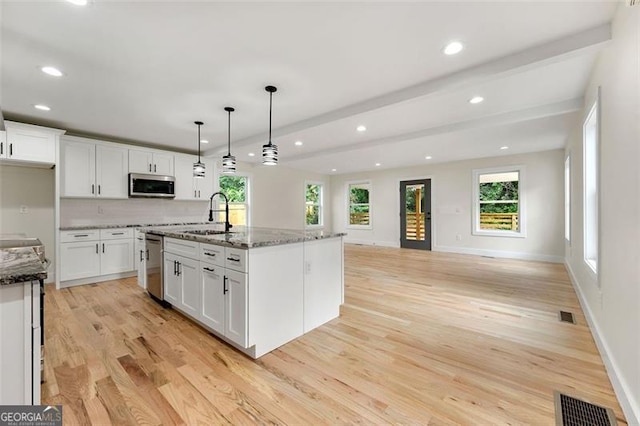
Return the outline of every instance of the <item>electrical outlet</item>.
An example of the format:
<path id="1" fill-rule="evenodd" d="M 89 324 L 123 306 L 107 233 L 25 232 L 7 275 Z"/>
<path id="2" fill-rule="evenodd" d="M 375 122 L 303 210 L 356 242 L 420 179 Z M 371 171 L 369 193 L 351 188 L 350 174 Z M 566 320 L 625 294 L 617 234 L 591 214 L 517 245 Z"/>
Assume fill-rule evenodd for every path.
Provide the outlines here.
<path id="1" fill-rule="evenodd" d="M 24 205 L 20 205 L 19 210 L 20 213 L 23 214 L 27 214 L 28 212 L 28 206 Z"/>
<path id="2" fill-rule="evenodd" d="M 459 234 L 456 235 L 456 240 L 459 241 L 463 240 L 462 239 L 462 236 Z"/>

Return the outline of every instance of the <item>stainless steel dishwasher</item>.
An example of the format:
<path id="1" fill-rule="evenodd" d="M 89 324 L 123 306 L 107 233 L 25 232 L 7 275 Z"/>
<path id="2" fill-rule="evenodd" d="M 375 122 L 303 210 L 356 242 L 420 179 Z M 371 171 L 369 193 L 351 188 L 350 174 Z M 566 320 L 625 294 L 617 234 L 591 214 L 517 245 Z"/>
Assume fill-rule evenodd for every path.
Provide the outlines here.
<path id="1" fill-rule="evenodd" d="M 162 303 L 164 300 L 163 265 L 162 256 L 163 258 L 163 237 L 156 235 L 147 233 L 145 237 L 146 249 L 146 273 L 147 291 L 155 300 Z"/>

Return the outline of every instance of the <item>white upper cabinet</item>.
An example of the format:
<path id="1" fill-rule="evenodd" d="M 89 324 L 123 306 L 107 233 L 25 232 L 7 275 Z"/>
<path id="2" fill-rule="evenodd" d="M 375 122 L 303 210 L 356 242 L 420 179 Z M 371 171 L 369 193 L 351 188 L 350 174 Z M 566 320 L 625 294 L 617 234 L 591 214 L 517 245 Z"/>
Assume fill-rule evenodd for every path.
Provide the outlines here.
<path id="1" fill-rule="evenodd" d="M 174 155 L 166 153 L 133 149 L 129 149 L 129 173 L 153 174 L 174 176 Z"/>
<path id="2" fill-rule="evenodd" d="M 177 154 L 175 157 L 175 176 L 176 180 L 175 184 L 176 200 L 207 200 L 213 192 L 214 161 L 210 159 L 200 158 L 205 165 L 205 178 L 193 178 L 193 164 L 198 158 L 191 155 L 183 155 Z"/>
<path id="3" fill-rule="evenodd" d="M 29 125 L 6 121 L 6 133 L 0 140 L 0 158 L 2 159 L 33 163 L 55 164 L 56 158 L 56 138 L 65 132 L 60 130 L 37 126 Z"/>
<path id="4" fill-rule="evenodd" d="M 60 144 L 61 174 L 61 197 L 80 197 L 89 198 L 96 197 L 118 199 L 128 198 L 127 176 L 128 164 L 128 150 L 114 145 L 89 143 L 81 141 L 63 139 Z"/>

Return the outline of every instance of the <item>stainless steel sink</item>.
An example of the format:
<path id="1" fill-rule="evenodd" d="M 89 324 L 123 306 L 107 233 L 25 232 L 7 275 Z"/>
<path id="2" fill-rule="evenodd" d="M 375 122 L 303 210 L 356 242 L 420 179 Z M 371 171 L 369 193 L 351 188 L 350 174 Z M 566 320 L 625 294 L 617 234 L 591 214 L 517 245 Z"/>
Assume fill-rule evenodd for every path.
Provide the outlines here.
<path id="1" fill-rule="evenodd" d="M 231 232 L 227 232 L 219 230 L 192 230 L 188 231 L 184 231 L 184 233 L 192 234 L 197 235 L 214 235 L 231 234 Z"/>

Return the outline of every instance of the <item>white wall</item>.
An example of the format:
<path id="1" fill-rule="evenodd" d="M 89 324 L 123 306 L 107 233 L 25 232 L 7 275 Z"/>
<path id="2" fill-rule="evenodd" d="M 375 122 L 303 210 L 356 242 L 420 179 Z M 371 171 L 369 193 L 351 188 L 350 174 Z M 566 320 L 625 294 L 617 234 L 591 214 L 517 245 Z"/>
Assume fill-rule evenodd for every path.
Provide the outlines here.
<path id="1" fill-rule="evenodd" d="M 288 168 L 282 165 L 274 166 L 264 166 L 260 164 L 254 165 L 250 163 L 238 162 L 238 171 L 249 175 L 251 179 L 251 225 L 257 227 L 266 227 L 286 229 L 303 229 L 305 225 L 305 181 L 312 181 L 322 182 L 324 186 L 324 230 L 332 230 L 331 200 L 331 184 L 329 176 Z"/>
<path id="2" fill-rule="evenodd" d="M 582 122 L 578 123 L 569 140 L 566 152 L 571 155 L 571 224 L 571 243 L 566 245 L 566 262 L 586 313 L 590 320 L 595 337 L 629 424 L 640 424 L 640 206 L 640 64 L 640 7 L 628 7 L 620 5 L 613 23 L 611 43 L 602 51 L 593 71 L 585 96 L 584 118 L 593 103 L 599 85 L 601 90 L 600 170 L 599 271 L 597 279 L 583 261 L 583 173 Z"/>
<path id="3" fill-rule="evenodd" d="M 54 206 L 55 192 L 54 188 L 55 180 L 54 170 L 41 168 L 0 165 L 0 234 L 15 233 L 23 233 L 31 237 L 39 238 L 45 246 L 46 257 L 52 260 L 55 258 L 54 229 Z M 49 269 L 47 282 L 53 282 L 55 262 Z M 20 214 L 20 206 L 26 206 L 28 212 Z"/>
<path id="4" fill-rule="evenodd" d="M 399 181 L 414 178 L 430 177 L 432 181 L 432 221 L 433 231 L 432 250 L 555 261 L 562 261 L 563 255 L 563 153 L 561 149 L 536 153 L 487 158 L 414 167 L 336 176 L 332 176 L 333 223 L 334 230 L 347 232 L 346 241 L 399 247 L 400 232 L 399 213 Z M 472 235 L 472 170 L 485 168 L 524 165 L 526 169 L 526 177 L 521 187 L 526 197 L 527 238 L 518 238 Z M 372 181 L 371 198 L 372 230 L 356 230 L 347 227 L 347 181 L 368 180 Z M 455 239 L 458 234 L 462 240 Z"/>

